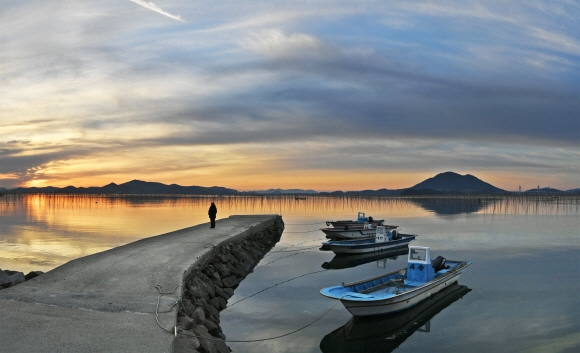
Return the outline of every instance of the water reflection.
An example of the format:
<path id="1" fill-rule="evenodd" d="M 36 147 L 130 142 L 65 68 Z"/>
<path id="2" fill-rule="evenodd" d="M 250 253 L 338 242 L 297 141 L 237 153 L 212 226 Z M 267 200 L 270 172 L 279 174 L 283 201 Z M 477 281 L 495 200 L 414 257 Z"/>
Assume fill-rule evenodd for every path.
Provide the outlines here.
<path id="1" fill-rule="evenodd" d="M 325 353 L 380 352 L 391 352 L 398 347 L 415 332 L 431 332 L 430 320 L 444 309 L 472 290 L 465 286 L 454 284 L 410 309 L 392 315 L 363 318 L 353 317 L 343 326 L 326 335 L 320 343 L 320 350 Z M 441 328 L 434 327 L 433 329 L 440 332 Z"/>
<path id="2" fill-rule="evenodd" d="M 395 260 L 399 257 L 397 256 L 407 255 L 409 250 L 408 247 L 404 249 L 397 249 L 388 251 L 373 253 L 353 255 L 335 255 L 331 261 L 322 263 L 322 268 L 327 269 L 342 269 L 349 268 L 376 261 L 378 268 L 386 268 L 386 263 L 388 259 Z"/>
<path id="3" fill-rule="evenodd" d="M 281 214 L 290 227 L 285 234 L 285 241 L 292 242 L 300 238 L 300 233 L 318 235 L 318 228 L 323 227 L 325 221 L 336 219 L 353 219 L 360 210 L 379 219 L 414 227 L 413 232 L 423 234 L 419 220 L 429 222 L 435 217 L 445 218 L 454 215 L 469 213 L 486 215 L 491 214 L 576 215 L 580 213 L 580 196 L 574 195 L 555 198 L 531 196 L 481 197 L 481 202 L 470 196 L 456 197 L 362 197 L 308 196 L 304 199 L 296 200 L 294 196 L 282 195 L 248 196 L 203 196 L 139 195 L 133 196 L 109 195 L 13 195 L 8 193 L 0 198 L 0 267 L 24 271 L 40 270 L 47 271 L 70 260 L 105 250 L 147 237 L 207 222 L 207 209 L 212 200 L 218 205 L 218 219 L 228 217 L 233 214 Z M 330 267 L 339 260 L 329 262 Z"/>

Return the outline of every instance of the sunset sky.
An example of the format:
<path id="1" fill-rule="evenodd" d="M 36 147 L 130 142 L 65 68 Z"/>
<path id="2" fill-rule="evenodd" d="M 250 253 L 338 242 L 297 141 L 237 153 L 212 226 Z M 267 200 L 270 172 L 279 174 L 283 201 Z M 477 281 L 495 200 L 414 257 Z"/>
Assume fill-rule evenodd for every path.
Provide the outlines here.
<path id="1" fill-rule="evenodd" d="M 265 1 L 103 0 L 99 1 L 57 0 L 2 0 L 0 14 L 0 186 L 100 186 L 137 179 L 185 185 L 222 186 L 239 190 L 297 188 L 327 191 L 409 187 L 446 170 L 473 175 L 505 190 L 551 187 L 565 190 L 580 187 L 580 1 Z"/>

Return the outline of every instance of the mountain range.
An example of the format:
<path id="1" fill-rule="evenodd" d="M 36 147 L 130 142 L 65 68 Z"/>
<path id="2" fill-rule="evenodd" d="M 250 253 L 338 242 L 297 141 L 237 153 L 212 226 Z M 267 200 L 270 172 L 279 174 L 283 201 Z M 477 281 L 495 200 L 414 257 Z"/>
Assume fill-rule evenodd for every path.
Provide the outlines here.
<path id="1" fill-rule="evenodd" d="M 327 195 L 362 196 L 431 195 L 458 194 L 506 194 L 510 192 L 496 187 L 471 175 L 462 175 L 452 172 L 444 172 L 408 188 L 402 189 L 387 189 L 351 191 L 317 192 L 313 190 L 291 189 L 272 189 L 243 192 L 219 186 L 206 187 L 198 186 L 183 186 L 175 184 L 168 185 L 163 183 L 134 180 L 120 184 L 111 183 L 102 187 L 80 187 L 68 186 L 63 188 L 53 187 L 35 187 L 25 188 L 21 187 L 9 190 L 0 187 L 0 193 L 10 192 L 19 194 L 38 193 L 81 194 L 116 194 L 139 195 L 151 194 L 180 195 L 248 195 L 307 194 Z M 552 194 L 557 193 L 580 193 L 580 189 L 574 189 L 565 191 L 549 188 L 527 190 L 525 194 L 534 193 Z"/>

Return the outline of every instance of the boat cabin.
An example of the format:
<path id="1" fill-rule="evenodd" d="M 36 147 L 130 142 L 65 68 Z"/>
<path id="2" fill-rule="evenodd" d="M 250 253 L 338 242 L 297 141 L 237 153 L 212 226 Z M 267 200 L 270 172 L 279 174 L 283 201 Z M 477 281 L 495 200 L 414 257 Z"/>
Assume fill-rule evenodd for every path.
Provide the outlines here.
<path id="1" fill-rule="evenodd" d="M 384 226 L 377 226 L 376 230 L 375 243 L 377 243 L 395 240 L 401 239 L 397 230 L 395 229 L 388 229 Z"/>
<path id="2" fill-rule="evenodd" d="M 357 221 L 359 223 L 364 223 L 368 221 L 368 218 L 366 217 L 364 212 L 358 212 Z"/>
<path id="3" fill-rule="evenodd" d="M 430 254 L 430 247 L 410 246 L 409 250 L 406 276 L 408 281 L 423 282 L 427 282 L 433 280 L 435 277 L 435 271 L 432 265 Z"/>

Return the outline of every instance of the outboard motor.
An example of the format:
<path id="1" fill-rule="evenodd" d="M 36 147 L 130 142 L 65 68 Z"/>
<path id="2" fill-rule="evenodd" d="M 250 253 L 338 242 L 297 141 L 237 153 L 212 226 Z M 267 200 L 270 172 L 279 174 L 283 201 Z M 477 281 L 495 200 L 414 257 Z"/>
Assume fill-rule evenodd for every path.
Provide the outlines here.
<path id="1" fill-rule="evenodd" d="M 446 266 L 446 260 L 445 258 L 441 256 L 436 256 L 438 257 L 434 259 L 432 263 L 432 267 L 433 267 L 435 272 L 439 272 L 438 271 L 449 267 Z"/>
<path id="2" fill-rule="evenodd" d="M 393 240 L 398 240 L 402 239 L 402 238 L 398 232 L 397 230 L 393 230 L 391 231 L 392 239 Z"/>

